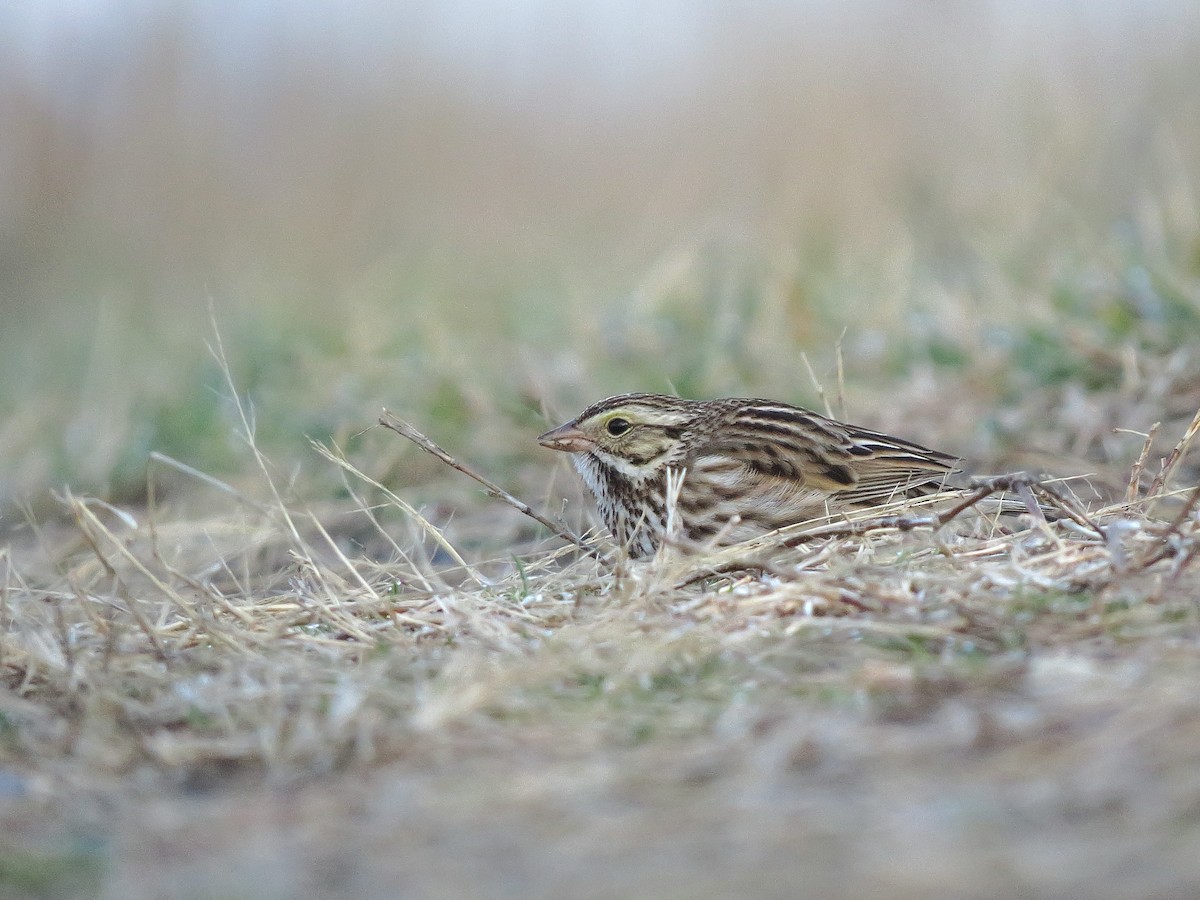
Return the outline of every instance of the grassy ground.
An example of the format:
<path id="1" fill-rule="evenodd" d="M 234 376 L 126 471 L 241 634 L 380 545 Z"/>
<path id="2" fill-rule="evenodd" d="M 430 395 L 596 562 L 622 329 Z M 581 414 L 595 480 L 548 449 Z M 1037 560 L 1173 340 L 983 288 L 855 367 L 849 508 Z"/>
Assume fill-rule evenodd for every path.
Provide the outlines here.
<path id="1" fill-rule="evenodd" d="M 1200 397 L 1200 127 L 1194 113 L 1200 24 L 1185 3 L 1080 21 L 1066 13 L 1039 22 L 1038 41 L 998 13 L 905 14 L 883 3 L 814 23 L 784 9 L 697 25 L 697 67 L 641 70 L 620 103 L 589 94 L 587 73 L 533 80 L 491 73 L 503 96 L 479 93 L 479 77 L 442 72 L 405 39 L 368 89 L 280 30 L 258 81 L 185 52 L 205 20 L 163 16 L 110 79 L 78 75 L 62 99 L 12 62 L 1 90 L 3 175 L 0 374 L 0 897 L 593 896 L 1190 896 L 1200 891 L 1200 654 L 1196 426 Z M 585 557 L 375 421 L 385 405 L 539 510 L 585 534 L 592 520 L 573 474 L 532 438 L 604 394 L 672 388 L 687 396 L 758 395 L 793 400 L 969 457 L 980 472 L 1044 472 L 1076 515 L 1014 533 L 968 517 L 898 527 L 891 510 L 733 552 L 636 564 Z"/>

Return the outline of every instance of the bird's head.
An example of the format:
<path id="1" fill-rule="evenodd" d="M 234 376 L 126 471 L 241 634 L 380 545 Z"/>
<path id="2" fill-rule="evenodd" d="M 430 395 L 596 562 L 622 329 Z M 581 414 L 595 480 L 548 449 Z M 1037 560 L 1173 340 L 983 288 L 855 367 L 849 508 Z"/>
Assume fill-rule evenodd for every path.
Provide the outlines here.
<path id="1" fill-rule="evenodd" d="M 614 396 L 593 404 L 572 420 L 539 436 L 538 441 L 544 447 L 571 453 L 583 453 L 630 477 L 640 479 L 656 474 L 668 466 L 677 465 L 685 454 L 685 436 L 698 416 L 698 403 L 669 396 L 639 393 Z"/>

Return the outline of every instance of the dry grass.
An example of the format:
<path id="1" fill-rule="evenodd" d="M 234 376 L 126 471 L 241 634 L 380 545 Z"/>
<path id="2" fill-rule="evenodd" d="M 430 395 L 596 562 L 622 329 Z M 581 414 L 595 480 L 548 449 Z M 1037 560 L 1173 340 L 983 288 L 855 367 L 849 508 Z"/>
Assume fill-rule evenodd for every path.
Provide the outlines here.
<path id="1" fill-rule="evenodd" d="M 711 888 L 769 893 L 799 873 L 839 894 L 886 884 L 899 895 L 1066 888 L 1104 895 L 1113 874 L 1085 867 L 1126 840 L 1130 820 L 1141 822 L 1137 849 L 1172 861 L 1154 877 L 1121 881 L 1122 889 L 1196 884 L 1200 871 L 1169 848 L 1197 836 L 1200 789 L 1182 731 L 1200 728 L 1200 705 L 1192 691 L 1200 605 L 1200 490 L 1174 487 L 1198 418 L 1160 463 L 1143 453 L 1128 496 L 1088 510 L 1063 483 L 1040 496 L 1063 511 L 1061 520 L 1014 531 L 975 510 L 984 493 L 934 500 L 930 510 L 881 508 L 848 520 L 806 524 L 733 549 L 695 553 L 668 546 L 649 564 L 594 557 L 557 538 L 524 541 L 503 556 L 482 557 L 333 449 L 322 454 L 345 473 L 353 511 L 318 512 L 287 501 L 263 458 L 261 501 L 205 477 L 232 505 L 204 522 L 167 518 L 153 506 L 136 512 L 69 494 L 62 499 L 74 525 L 73 550 L 49 539 L 39 575 L 6 554 L 0 605 L 0 759 L 16 786 L 4 865 L 11 884 L 47 876 L 51 892 L 172 883 L 180 871 L 157 860 L 144 816 L 168 847 L 202 840 L 209 849 L 194 862 L 204 891 L 239 890 L 270 872 L 271 896 L 321 892 L 316 871 L 278 846 L 293 826 L 253 811 L 301 805 L 300 822 L 341 821 L 351 796 L 362 825 L 336 825 L 356 843 L 377 829 L 408 828 L 393 806 L 371 800 L 364 784 L 424 812 L 428 842 L 477 829 L 481 847 L 459 849 L 494 875 L 445 869 L 440 854 L 423 860 L 413 834 L 395 838 L 408 856 L 400 869 L 430 894 L 531 892 L 550 897 L 577 878 L 594 884 L 582 894 L 688 895 Z M 28 858 L 31 804 L 93 835 L 119 795 L 120 849 Z M 332 838 L 341 867 L 326 875 L 337 888 L 385 896 L 389 856 Z M 567 804 L 553 814 L 599 840 L 615 810 L 627 829 L 606 854 L 542 830 L 546 803 Z M 527 868 L 511 871 L 487 821 L 501 815 L 526 845 Z M 1025 820 L 1052 838 L 1079 869 L 1058 872 L 1021 833 Z M 668 874 L 710 840 L 709 828 L 735 842 L 699 866 Z M 911 787 L 940 777 L 960 810 L 951 815 Z M 849 847 L 833 857 L 779 854 L 793 840 Z M 900 858 L 868 850 L 859 833 L 865 822 Z M 412 780 L 446 797 L 416 800 L 400 786 Z M 662 858 L 653 866 L 637 852 L 639 832 Z M 1164 779 L 1179 788 L 1155 807 L 1138 798 L 1165 791 Z M 241 785 L 254 800 L 237 803 L 223 788 Z M 607 858 L 640 872 L 639 878 L 613 873 Z M 849 799 L 827 791 L 848 778 Z M 333 780 L 295 792 L 317 774 Z M 892 820 L 907 803 L 916 820 Z M 779 818 L 795 802 L 798 820 Z"/>
<path id="2" fill-rule="evenodd" d="M 0 897 L 594 896 L 897 896 L 1192 896 L 1200 894 L 1200 680 L 1196 412 L 1200 405 L 1200 133 L 1197 5 L 1180 0 L 1083 7 L 879 3 L 711 6 L 677 58 L 652 41 L 593 59 L 595 33 L 569 16 L 533 30 L 547 45 L 508 50 L 484 73 L 431 57 L 420 3 L 371 24 L 372 49 L 262 22 L 245 57 L 211 55 L 205 40 L 233 33 L 213 4 L 179 2 L 152 24 L 120 18 L 129 43 L 50 46 L 0 61 L 0 627 Z M 969 457 L 979 472 L 1043 472 L 1064 517 L 1017 530 L 959 498 L 824 522 L 716 553 L 673 547 L 649 564 L 629 565 L 594 531 L 576 477 L 531 437 L 597 397 L 627 389 L 780 397 Z M 382 404 L 431 434 L 481 485 L 374 423 Z M 205 356 L 206 317 L 216 318 L 226 339 Z M 596 87 L 599 71 L 630 79 L 616 95 Z M 501 491 L 547 518 L 545 528 L 500 499 Z"/>
<path id="3" fill-rule="evenodd" d="M 32 579 L 6 557 L 0 661 L 12 694 L 4 711 L 9 757 L 124 773 L 147 763 L 178 772 L 222 760 L 299 771 L 393 758 L 416 730 L 515 716 L 556 717 L 555 691 L 623 692 L 641 684 L 654 704 L 654 680 L 677 669 L 698 677 L 730 646 L 739 647 L 740 664 L 756 672 L 759 652 L 778 654 L 791 635 L 813 632 L 901 650 L 900 669 L 1031 651 L 1029 630 L 1043 614 L 1068 613 L 1055 622 L 1055 642 L 1070 644 L 1099 635 L 1121 640 L 1173 631 L 1190 635 L 1196 624 L 1197 490 L 1168 490 L 1025 530 L 886 507 L 840 522 L 810 524 L 721 551 L 695 554 L 669 548 L 649 565 L 589 558 L 570 547 L 526 548 L 510 558 L 475 559 L 399 497 L 360 505 L 358 515 L 389 553 L 383 560 L 352 556 L 359 526 L 342 514 L 332 527 L 311 511 L 286 505 L 232 510 L 215 521 L 160 524 L 153 509 L 136 515 L 70 495 L 63 499 L 76 526 L 78 550 L 55 559 L 56 576 Z M 379 521 L 385 513 L 410 520 L 412 536 L 401 542 Z M 386 493 L 342 459 L 363 492 Z M 838 663 L 837 680 L 863 661 L 853 652 Z M 774 686 L 804 691 L 811 686 L 787 677 Z M 1166 519 L 1146 514 L 1153 507 L 1174 509 Z"/>

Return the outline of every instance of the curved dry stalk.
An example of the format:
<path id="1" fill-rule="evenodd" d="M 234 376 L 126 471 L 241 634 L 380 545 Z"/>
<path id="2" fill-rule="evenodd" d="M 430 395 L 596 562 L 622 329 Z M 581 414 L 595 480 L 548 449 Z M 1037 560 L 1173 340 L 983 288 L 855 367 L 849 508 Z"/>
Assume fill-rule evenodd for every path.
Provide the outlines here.
<path id="1" fill-rule="evenodd" d="M 457 460 L 441 447 L 411 425 L 393 414 L 385 408 L 378 421 L 379 425 L 393 431 L 414 443 L 449 466 L 483 485 L 489 495 L 506 503 L 576 546 L 584 552 L 598 559 L 603 558 L 598 550 L 565 528 L 537 512 L 531 507 L 468 466 Z"/>
<path id="2" fill-rule="evenodd" d="M 1147 495 L 1152 498 L 1161 493 L 1169 483 L 1179 465 L 1187 454 L 1194 439 L 1200 431 L 1200 410 L 1197 411 L 1180 440 L 1162 462 L 1160 471 L 1155 477 L 1150 487 Z M 1147 511 L 1149 513 L 1153 508 L 1153 500 Z"/>

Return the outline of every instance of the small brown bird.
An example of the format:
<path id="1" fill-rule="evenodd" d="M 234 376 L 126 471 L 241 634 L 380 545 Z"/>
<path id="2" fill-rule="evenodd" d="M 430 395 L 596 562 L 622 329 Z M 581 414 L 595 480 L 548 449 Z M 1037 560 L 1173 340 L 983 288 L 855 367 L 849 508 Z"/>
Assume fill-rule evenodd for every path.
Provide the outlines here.
<path id="1" fill-rule="evenodd" d="M 688 400 L 662 395 L 635 393 L 611 397 L 593 404 L 572 420 L 538 437 L 541 446 L 574 454 L 574 465 L 594 497 L 605 525 L 634 558 L 653 555 L 667 527 L 668 472 L 674 470 L 683 476 L 675 506 L 680 535 L 692 541 L 735 542 L 847 508 L 875 506 L 895 499 L 924 496 L 942 490 L 950 477 L 961 473 L 958 458 L 906 440 L 842 423 L 805 409 L 777 401 L 757 399 Z"/>

